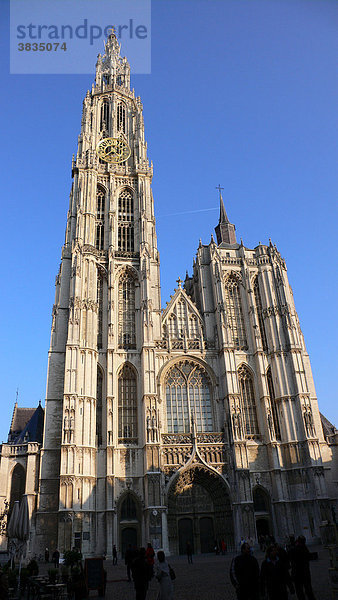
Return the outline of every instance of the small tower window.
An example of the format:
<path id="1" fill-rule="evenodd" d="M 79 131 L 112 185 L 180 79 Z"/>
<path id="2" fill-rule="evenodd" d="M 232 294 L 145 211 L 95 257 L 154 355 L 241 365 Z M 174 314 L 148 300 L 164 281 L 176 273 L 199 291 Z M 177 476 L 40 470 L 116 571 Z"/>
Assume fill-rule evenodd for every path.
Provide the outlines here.
<path id="1" fill-rule="evenodd" d="M 245 432 L 248 437 L 252 436 L 256 437 L 259 433 L 256 408 L 253 379 L 248 369 L 243 365 L 238 368 L 238 376 L 242 405 L 242 412 L 244 419 Z"/>
<path id="2" fill-rule="evenodd" d="M 267 340 L 263 318 L 262 304 L 259 286 L 258 277 L 256 277 L 254 284 L 254 293 L 257 312 L 258 321 L 259 327 L 262 343 L 262 345 L 264 352 L 267 352 L 268 350 Z"/>
<path id="3" fill-rule="evenodd" d="M 136 347 L 135 320 L 135 282 L 133 276 L 126 271 L 121 276 L 119 280 L 118 297 L 118 342 L 120 348 L 132 349 Z"/>
<path id="4" fill-rule="evenodd" d="M 96 440 L 97 446 L 102 446 L 102 413 L 103 391 L 103 378 L 101 370 L 99 366 L 97 368 L 97 380 L 96 403 Z"/>
<path id="5" fill-rule="evenodd" d="M 281 441 L 281 433 L 280 428 L 278 411 L 276 402 L 272 376 L 271 369 L 270 366 L 267 372 L 268 392 L 269 390 L 270 401 L 274 428 L 276 440 Z"/>
<path id="6" fill-rule="evenodd" d="M 247 344 L 244 321 L 240 292 L 240 285 L 237 278 L 231 274 L 226 283 L 225 290 L 225 296 L 230 328 L 232 332 L 234 347 L 239 350 L 242 349 L 247 349 Z"/>
<path id="7" fill-rule="evenodd" d="M 103 280 L 102 276 L 98 271 L 97 276 L 97 293 L 98 313 L 97 336 L 97 345 L 98 349 L 102 349 L 102 335 L 103 327 L 102 329 L 103 313 Z"/>
<path id="8" fill-rule="evenodd" d="M 109 129 L 109 102 L 106 98 L 102 103 L 101 108 L 100 132 L 106 132 L 108 135 Z"/>
<path id="9" fill-rule="evenodd" d="M 133 198 L 131 194 L 128 190 L 123 190 L 120 195 L 118 202 L 118 250 L 125 252 L 134 252 L 134 215 Z"/>
<path id="10" fill-rule="evenodd" d="M 124 104 L 120 103 L 117 107 L 117 131 L 121 133 L 126 133 L 126 110 Z"/>
<path id="11" fill-rule="evenodd" d="M 96 200 L 96 236 L 95 245 L 98 250 L 104 250 L 104 227 L 105 205 L 105 194 L 102 188 L 98 187 L 97 191 Z"/>
<path id="12" fill-rule="evenodd" d="M 134 370 L 129 365 L 125 365 L 120 372 L 118 379 L 118 432 L 119 442 L 130 441 L 130 440 L 137 441 L 137 395 L 136 376 Z"/>

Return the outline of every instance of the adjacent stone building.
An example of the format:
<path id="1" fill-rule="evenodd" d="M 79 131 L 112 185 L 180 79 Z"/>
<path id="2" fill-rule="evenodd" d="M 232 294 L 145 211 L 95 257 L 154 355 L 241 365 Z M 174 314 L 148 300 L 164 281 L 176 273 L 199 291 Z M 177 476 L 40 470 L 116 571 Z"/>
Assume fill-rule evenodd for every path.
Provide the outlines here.
<path id="1" fill-rule="evenodd" d="M 290 533 L 303 534 L 311 541 L 319 537 L 319 525 L 336 517 L 338 432 L 319 413 L 311 369 L 283 259 L 272 243 L 251 249 L 236 241 L 235 226 L 229 222 L 220 192 L 220 216 L 215 239 L 198 246 L 191 277 L 179 282 L 165 310 L 161 311 L 159 261 L 151 187 L 152 167 L 148 160 L 141 101 L 130 89 L 129 62 L 121 57 L 118 41 L 112 33 L 96 65 L 96 82 L 85 97 L 77 155 L 73 162 L 73 179 L 61 265 L 56 282 L 46 396 L 44 440 L 39 455 L 41 460 L 37 510 L 31 515 L 35 530 L 30 550 L 39 554 L 44 549 L 80 547 L 84 555 L 103 554 L 111 556 L 114 543 L 122 554 L 129 543 L 143 546 L 148 541 L 170 553 L 183 553 L 189 540 L 196 553 L 212 551 L 215 539 L 223 539 L 233 548 L 242 535 L 256 537 L 267 532 L 282 540 Z"/>

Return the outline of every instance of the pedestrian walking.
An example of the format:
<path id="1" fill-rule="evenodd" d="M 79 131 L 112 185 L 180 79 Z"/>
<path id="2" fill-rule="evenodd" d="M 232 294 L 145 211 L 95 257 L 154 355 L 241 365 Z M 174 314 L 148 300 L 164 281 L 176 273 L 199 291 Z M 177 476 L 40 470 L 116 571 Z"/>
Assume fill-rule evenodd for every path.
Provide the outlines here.
<path id="1" fill-rule="evenodd" d="M 150 569 L 151 577 L 151 579 L 154 575 L 154 570 L 155 554 L 154 550 L 150 542 L 147 545 L 146 554 L 146 558 Z"/>
<path id="2" fill-rule="evenodd" d="M 188 564 L 192 564 L 193 563 L 193 559 L 192 557 L 193 553 L 191 544 L 188 540 L 186 547 L 186 552 L 188 560 Z"/>
<path id="3" fill-rule="evenodd" d="M 53 553 L 52 558 L 54 565 L 55 568 L 59 568 L 59 562 L 60 554 L 58 550 L 56 549 Z"/>
<path id="4" fill-rule="evenodd" d="M 248 545 L 245 541 L 241 546 L 241 553 L 233 559 L 230 569 L 230 578 L 232 583 L 235 588 L 237 596 L 237 600 L 259 600 L 259 566 L 255 557 L 251 555 L 249 543 Z"/>
<path id="5" fill-rule="evenodd" d="M 117 552 L 116 545 L 113 545 L 112 555 L 113 557 L 113 566 L 117 565 Z"/>
<path id="6" fill-rule="evenodd" d="M 271 600 L 288 600 L 288 588 L 291 594 L 296 593 L 288 569 L 288 562 L 282 559 L 279 554 L 279 549 L 277 545 L 271 545 L 267 550 L 266 557 L 261 566 L 260 579 L 260 586 L 262 597 Z"/>
<path id="7" fill-rule="evenodd" d="M 45 555 L 44 553 L 45 561 L 47 564 L 49 561 L 49 550 L 46 546 L 45 551 Z"/>
<path id="8" fill-rule="evenodd" d="M 289 554 L 291 565 L 291 575 L 294 582 L 298 600 L 316 600 L 312 589 L 310 568 L 309 564 L 310 558 L 310 553 L 306 545 L 306 540 L 304 536 L 299 536 L 296 541 L 295 545 L 290 550 Z"/>
<path id="9" fill-rule="evenodd" d="M 134 559 L 136 555 L 135 551 L 132 549 L 132 545 L 130 543 L 125 553 L 125 562 L 127 569 L 127 573 L 128 581 L 131 581 L 131 566 Z"/>
<path id="10" fill-rule="evenodd" d="M 143 547 L 139 549 L 136 557 L 133 561 L 131 566 L 131 570 L 136 594 L 136 600 L 145 600 L 151 575 L 150 569 L 146 557 L 146 551 Z"/>
<path id="11" fill-rule="evenodd" d="M 170 575 L 169 565 L 165 559 L 165 555 L 163 551 L 158 551 L 157 556 L 158 563 L 157 561 L 155 572 L 155 576 L 158 581 L 160 586 L 159 593 L 156 600 L 173 600 L 173 591 L 174 593 L 173 584 Z"/>

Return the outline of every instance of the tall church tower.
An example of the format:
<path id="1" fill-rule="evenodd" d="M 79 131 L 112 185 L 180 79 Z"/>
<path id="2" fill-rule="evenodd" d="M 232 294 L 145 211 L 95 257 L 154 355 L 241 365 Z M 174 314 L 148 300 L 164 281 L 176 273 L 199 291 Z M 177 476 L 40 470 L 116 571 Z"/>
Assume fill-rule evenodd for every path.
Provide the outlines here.
<path id="1" fill-rule="evenodd" d="M 196 553 L 213 552 L 215 539 L 235 549 L 239 537 L 272 534 L 281 542 L 291 532 L 318 541 L 321 523 L 335 514 L 337 472 L 332 467 L 338 446 L 338 433 L 331 424 L 324 432 L 308 356 L 301 331 L 284 260 L 272 243 L 250 249 L 238 242 L 220 194 L 220 216 L 215 238 L 207 245 L 199 244 L 191 276 L 179 282 L 165 310 L 161 314 L 159 266 L 151 185 L 152 169 L 148 162 L 141 102 L 130 89 L 130 69 L 113 32 L 107 40 L 104 56 L 98 55 L 95 84 L 85 98 L 77 154 L 72 166 L 73 178 L 61 266 L 57 277 L 48 368 L 44 437 L 41 451 L 38 508 L 33 520 L 34 543 L 31 552 L 42 553 L 44 548 L 66 550 L 76 546 L 86 555 L 112 555 L 113 543 L 122 555 L 129 544 L 141 546 L 149 542 L 168 553 L 185 553 L 188 541 Z"/>
<path id="2" fill-rule="evenodd" d="M 57 276 L 47 380 L 45 436 L 41 457 L 40 493 L 37 520 L 36 550 L 57 545 L 61 549 L 79 545 L 84 553 L 110 553 L 117 537 L 114 489 L 118 489 L 119 493 L 132 487 L 131 473 L 135 479 L 143 476 L 143 449 L 145 437 L 146 410 L 152 416 L 152 431 L 157 431 L 156 412 L 152 411 L 152 399 L 156 393 L 154 364 L 154 336 L 160 337 L 161 325 L 159 263 L 151 187 L 152 167 L 148 162 L 141 102 L 130 88 L 130 68 L 126 58 L 120 57 L 120 45 L 112 32 L 105 46 L 105 54 L 98 56 L 95 84 L 84 99 L 82 121 L 77 154 L 72 166 L 73 180 L 60 270 Z M 135 509 L 126 505 L 123 509 L 126 514 Z M 137 376 L 141 371 L 147 375 L 143 378 Z"/>

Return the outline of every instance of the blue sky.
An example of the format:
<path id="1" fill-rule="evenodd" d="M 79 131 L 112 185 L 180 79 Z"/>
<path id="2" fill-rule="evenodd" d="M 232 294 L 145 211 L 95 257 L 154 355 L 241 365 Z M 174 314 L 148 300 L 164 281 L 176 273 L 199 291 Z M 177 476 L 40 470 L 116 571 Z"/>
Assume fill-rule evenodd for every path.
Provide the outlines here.
<path id="1" fill-rule="evenodd" d="M 287 262 L 289 278 L 310 357 L 321 411 L 338 425 L 336 397 L 337 199 L 337 77 L 336 73 L 338 4 L 333 1 L 183 0 L 152 1 L 152 58 L 151 75 L 134 75 L 132 84 L 143 103 L 149 157 L 154 163 L 153 188 L 160 255 L 163 307 L 173 291 L 177 277 L 190 271 L 199 240 L 207 244 L 218 220 L 218 194 L 215 188 L 220 182 L 229 218 L 236 224 L 237 234 L 249 248 L 272 239 Z M 96 52 L 89 67 L 93 75 L 9 75 L 9 3 L 1 1 L 1 82 L 2 143 L 0 147 L 2 172 L 2 268 L 0 306 L 2 420 L 0 424 L 0 440 L 7 437 L 17 387 L 21 406 L 34 406 L 44 398 L 54 287 L 63 242 L 71 183 L 70 168 L 80 129 L 82 100 L 93 80 Z"/>

